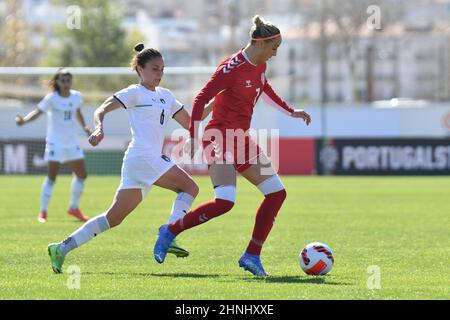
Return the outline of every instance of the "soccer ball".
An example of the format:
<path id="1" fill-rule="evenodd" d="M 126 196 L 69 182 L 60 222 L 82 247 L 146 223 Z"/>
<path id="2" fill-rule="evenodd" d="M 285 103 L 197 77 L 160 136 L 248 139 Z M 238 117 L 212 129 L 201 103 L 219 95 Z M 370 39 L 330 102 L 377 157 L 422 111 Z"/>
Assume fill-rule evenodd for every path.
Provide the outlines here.
<path id="1" fill-rule="evenodd" d="M 334 263 L 334 259 L 333 254 L 330 248 L 326 245 L 322 243 L 318 242 L 314 242 L 305 246 L 302 250 L 299 256 L 299 262 L 302 269 L 306 274 L 311 275 L 323 275 L 328 273 L 332 268 Z"/>

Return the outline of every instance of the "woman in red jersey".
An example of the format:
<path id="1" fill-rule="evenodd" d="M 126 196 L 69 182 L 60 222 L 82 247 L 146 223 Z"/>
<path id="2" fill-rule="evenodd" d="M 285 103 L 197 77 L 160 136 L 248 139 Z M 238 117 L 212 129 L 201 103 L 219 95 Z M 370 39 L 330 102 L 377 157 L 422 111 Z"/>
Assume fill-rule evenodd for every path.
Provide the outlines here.
<path id="1" fill-rule="evenodd" d="M 198 206 L 182 218 L 169 225 L 163 225 L 160 229 L 159 236 L 154 248 L 154 257 L 160 264 L 164 261 L 169 244 L 180 233 L 230 211 L 234 205 L 236 194 L 236 171 L 257 187 L 264 195 L 264 199 L 257 211 L 252 237 L 245 252 L 239 260 L 239 266 L 257 276 L 267 276 L 260 259 L 261 249 L 271 229 L 275 219 L 286 197 L 286 192 L 280 179 L 267 157 L 250 138 L 248 133 L 255 104 L 261 96 L 284 112 L 295 118 L 301 118 L 308 126 L 312 118 L 304 110 L 292 108 L 277 95 L 267 81 L 265 74 L 267 61 L 276 54 L 282 40 L 280 30 L 271 23 L 255 15 L 250 35 L 251 39 L 247 46 L 223 61 L 209 81 L 197 96 L 194 102 L 190 125 L 190 140 L 186 143 L 193 156 L 198 135 L 198 125 L 205 107 L 210 100 L 214 98 L 213 115 L 205 130 L 202 141 L 209 168 L 209 173 L 215 190 L 215 199 Z"/>

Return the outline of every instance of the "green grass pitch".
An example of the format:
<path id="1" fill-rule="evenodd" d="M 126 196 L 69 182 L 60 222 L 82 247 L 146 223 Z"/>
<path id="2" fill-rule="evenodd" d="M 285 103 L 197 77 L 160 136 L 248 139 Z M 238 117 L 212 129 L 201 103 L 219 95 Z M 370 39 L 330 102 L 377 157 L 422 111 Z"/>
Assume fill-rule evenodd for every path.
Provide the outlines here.
<path id="1" fill-rule="evenodd" d="M 66 214 L 70 191 L 70 176 L 58 176 L 49 210 L 49 223 L 42 225 L 37 222 L 42 176 L 0 176 L 0 299 L 450 299 L 450 179 L 446 177 L 282 177 L 288 196 L 263 250 L 262 261 L 270 277 L 264 280 L 254 278 L 239 267 L 237 262 L 247 244 L 251 234 L 255 212 L 262 198 L 258 190 L 242 179 L 238 180 L 237 202 L 232 211 L 225 215 L 180 235 L 179 242 L 192 253 L 187 259 L 177 259 L 170 254 L 162 266 L 153 261 L 152 250 L 159 226 L 167 220 L 175 193 L 154 187 L 142 204 L 116 229 L 107 232 L 67 255 L 63 275 L 53 275 L 46 249 L 48 242 L 59 241 L 81 225 Z M 298 254 L 303 246 L 312 241 L 324 242 L 334 250 L 335 262 L 333 270 L 327 276 L 311 277 L 303 273 L 298 264 Z M 120 177 L 89 176 L 80 208 L 90 216 L 103 212 L 109 206 Z M 208 177 L 195 177 L 201 192 L 193 205 L 212 199 L 213 193 Z M 380 286 L 376 289 L 367 287 L 377 277 L 370 271 L 370 265 L 380 269 Z M 81 274 L 78 283 L 66 272 L 70 266 L 76 266 Z M 79 289 L 71 288 L 79 284 Z"/>

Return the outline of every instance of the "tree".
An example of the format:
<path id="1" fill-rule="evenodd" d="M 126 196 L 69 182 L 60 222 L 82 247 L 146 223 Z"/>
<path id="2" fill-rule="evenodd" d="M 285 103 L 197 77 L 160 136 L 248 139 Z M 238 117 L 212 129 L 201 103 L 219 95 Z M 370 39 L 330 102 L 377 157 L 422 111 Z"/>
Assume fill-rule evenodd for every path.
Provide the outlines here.
<path id="1" fill-rule="evenodd" d="M 119 10 L 107 0 L 66 0 L 57 2 L 73 6 L 79 6 L 80 10 L 79 28 L 68 28 L 76 24 L 65 23 L 56 27 L 55 31 L 59 44 L 56 48 L 49 49 L 44 53 L 44 57 L 40 64 L 42 66 L 65 67 L 88 67 L 113 67 L 128 66 L 134 52 L 133 49 L 135 44 L 143 39 L 142 35 L 138 32 L 132 32 L 128 34 L 121 28 L 120 24 L 122 17 Z M 100 76 L 76 76 L 74 87 L 85 92 L 88 99 L 97 101 L 103 99 L 107 95 L 129 84 L 131 78 L 127 76 L 116 76 L 112 77 Z M 130 67 L 130 76 L 133 74 Z"/>
<path id="2" fill-rule="evenodd" d="M 317 57 L 320 62 L 320 72 L 321 102 L 325 103 L 329 101 L 327 91 L 328 83 L 328 69 L 330 49 L 337 49 L 334 53 L 337 60 L 342 60 L 349 73 L 352 101 L 358 101 L 362 98 L 370 98 L 370 88 L 365 97 L 361 97 L 357 76 L 357 64 L 358 58 L 364 57 L 369 64 L 371 60 L 371 55 L 375 53 L 376 38 L 382 34 L 386 27 L 395 21 L 399 21 L 401 16 L 401 10 L 405 5 L 405 0 L 347 0 L 343 1 L 335 0 L 291 0 L 296 4 L 303 16 L 305 26 L 318 26 L 320 32 L 316 42 Z M 380 29 L 368 30 L 374 19 L 373 8 L 379 8 L 381 21 Z M 367 89 L 371 87 L 371 79 L 367 78 Z"/>
<path id="3" fill-rule="evenodd" d="M 358 51 L 362 49 L 359 45 L 361 42 L 361 32 L 368 27 L 368 23 L 373 19 L 368 15 L 371 13 L 370 8 L 379 8 L 380 12 L 380 24 L 379 29 L 374 29 L 371 37 L 367 40 L 373 40 L 376 32 L 382 31 L 384 27 L 399 17 L 399 3 L 389 0 L 349 0 L 336 2 L 336 0 L 322 0 L 324 5 L 324 9 L 329 20 L 336 27 L 334 32 L 333 39 L 340 46 L 343 58 L 349 69 L 352 97 L 352 101 L 358 101 L 362 98 L 359 93 L 358 82 L 356 68 L 358 57 Z M 365 53 L 359 53 L 370 56 L 374 49 L 374 45 L 373 41 L 369 41 Z M 372 95 L 368 91 L 367 95 Z"/>
<path id="4" fill-rule="evenodd" d="M 56 27 L 55 33 L 61 44 L 56 48 L 45 53 L 43 64 L 51 66 L 94 66 L 98 67 L 121 66 L 126 66 L 129 61 L 132 48 L 126 41 L 126 32 L 120 27 L 121 17 L 118 10 L 107 0 L 76 0 L 65 3 L 68 5 L 76 5 L 80 7 L 80 23 L 79 28 L 70 28 L 65 24 Z"/>
<path id="5" fill-rule="evenodd" d="M 2 22 L 0 29 L 0 65 L 7 66 L 15 66 L 19 67 L 27 64 L 29 56 L 28 48 L 26 39 L 27 33 L 27 27 L 26 22 L 23 16 L 22 1 L 7 0 L 6 3 L 6 17 L 1 17 Z"/>

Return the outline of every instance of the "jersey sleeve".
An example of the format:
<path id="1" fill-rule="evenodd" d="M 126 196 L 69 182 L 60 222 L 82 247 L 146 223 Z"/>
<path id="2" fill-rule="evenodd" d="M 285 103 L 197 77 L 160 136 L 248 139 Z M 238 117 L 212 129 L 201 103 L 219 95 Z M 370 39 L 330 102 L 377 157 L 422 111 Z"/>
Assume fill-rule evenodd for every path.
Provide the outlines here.
<path id="1" fill-rule="evenodd" d="M 184 106 L 181 102 L 177 100 L 171 91 L 167 89 L 164 89 L 167 93 L 168 96 L 170 96 L 171 106 L 171 114 L 172 118 L 180 111 L 184 108 Z"/>
<path id="2" fill-rule="evenodd" d="M 81 92 L 73 90 L 71 90 L 71 94 L 72 94 L 76 97 L 75 99 L 75 103 L 76 109 L 81 109 L 82 103 L 83 103 L 83 99 L 81 93 Z"/>
<path id="3" fill-rule="evenodd" d="M 222 91 L 227 89 L 231 87 L 236 77 L 236 70 L 232 64 L 230 68 L 230 63 L 226 64 L 222 64 L 216 71 L 194 100 L 191 117 L 189 130 L 191 139 L 195 136 L 195 122 L 200 121 L 206 104 L 218 94 Z"/>
<path id="4" fill-rule="evenodd" d="M 83 102 L 83 98 L 81 94 L 82 93 L 78 93 L 79 101 L 78 108 L 81 109 L 81 107 L 84 101 Z"/>
<path id="5" fill-rule="evenodd" d="M 175 117 L 176 114 L 184 108 L 184 106 L 181 102 L 174 98 L 171 106 L 171 110 L 172 118 Z"/>
<path id="6" fill-rule="evenodd" d="M 122 105 L 125 109 L 135 107 L 138 101 L 139 93 L 139 89 L 135 86 L 130 86 L 128 87 L 123 89 L 117 92 L 113 95 Z"/>
<path id="7" fill-rule="evenodd" d="M 37 106 L 40 111 L 45 112 L 50 109 L 52 104 L 51 103 L 51 98 L 52 94 L 47 94 L 38 104 Z"/>
<path id="8" fill-rule="evenodd" d="M 267 81 L 264 87 L 263 92 L 261 96 L 263 100 L 267 102 L 270 106 L 274 107 L 280 111 L 281 111 L 286 114 L 290 115 L 294 110 L 293 108 L 289 106 L 286 102 L 277 95 L 268 82 Z"/>

